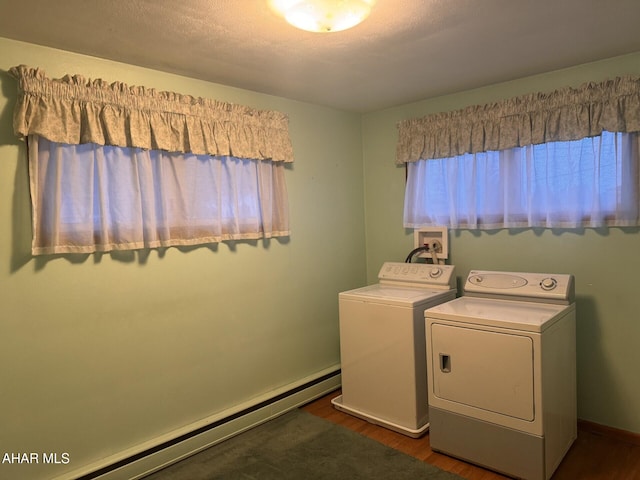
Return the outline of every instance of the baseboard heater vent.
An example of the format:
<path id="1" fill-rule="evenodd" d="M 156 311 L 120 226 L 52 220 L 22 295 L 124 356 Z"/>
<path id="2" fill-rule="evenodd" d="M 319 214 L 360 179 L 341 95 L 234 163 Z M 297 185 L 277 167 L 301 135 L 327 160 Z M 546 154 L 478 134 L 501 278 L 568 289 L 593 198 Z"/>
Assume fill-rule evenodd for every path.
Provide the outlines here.
<path id="1" fill-rule="evenodd" d="M 113 480 L 141 478 L 240 433 L 278 416 L 335 390 L 340 387 L 341 378 L 340 369 L 336 368 L 329 371 L 325 370 L 316 377 L 293 386 L 288 387 L 273 396 L 224 417 L 141 451 L 88 472 L 73 476 L 60 476 L 60 480 L 72 479 L 79 480 Z"/>

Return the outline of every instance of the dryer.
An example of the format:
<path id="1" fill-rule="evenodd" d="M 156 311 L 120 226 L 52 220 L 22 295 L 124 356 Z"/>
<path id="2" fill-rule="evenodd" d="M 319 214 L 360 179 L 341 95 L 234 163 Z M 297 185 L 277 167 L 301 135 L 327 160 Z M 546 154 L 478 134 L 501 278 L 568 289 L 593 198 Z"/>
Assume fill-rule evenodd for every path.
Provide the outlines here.
<path id="1" fill-rule="evenodd" d="M 427 387 L 424 311 L 428 308 L 455 298 L 455 266 L 443 265 L 386 262 L 378 273 L 379 283 L 339 294 L 340 349 L 341 353 L 342 394 L 331 401 L 335 408 L 368 421 L 415 438 L 425 433 L 429 429 Z"/>
<path id="2" fill-rule="evenodd" d="M 549 480 L 577 436 L 574 279 L 572 275 L 481 271 L 470 271 L 465 283 L 463 296 L 445 304 L 425 310 L 428 376 L 428 399 L 430 406 L 430 445 L 433 450 L 448 454 L 518 478 L 534 480 Z"/>

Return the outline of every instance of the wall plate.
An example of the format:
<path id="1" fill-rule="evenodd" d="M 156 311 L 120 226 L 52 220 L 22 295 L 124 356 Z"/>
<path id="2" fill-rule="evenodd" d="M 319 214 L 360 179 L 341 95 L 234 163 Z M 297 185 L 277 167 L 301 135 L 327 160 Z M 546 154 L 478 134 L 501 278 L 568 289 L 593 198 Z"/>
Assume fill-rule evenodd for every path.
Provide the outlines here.
<path id="1" fill-rule="evenodd" d="M 434 241 L 439 242 L 440 246 L 436 250 L 436 255 L 438 259 L 448 259 L 449 254 L 448 241 L 448 231 L 447 227 L 441 227 L 426 227 L 414 230 L 414 246 L 415 248 L 423 246 L 426 244 L 430 246 Z M 431 253 L 427 252 L 420 252 L 417 256 L 421 258 L 433 258 Z"/>

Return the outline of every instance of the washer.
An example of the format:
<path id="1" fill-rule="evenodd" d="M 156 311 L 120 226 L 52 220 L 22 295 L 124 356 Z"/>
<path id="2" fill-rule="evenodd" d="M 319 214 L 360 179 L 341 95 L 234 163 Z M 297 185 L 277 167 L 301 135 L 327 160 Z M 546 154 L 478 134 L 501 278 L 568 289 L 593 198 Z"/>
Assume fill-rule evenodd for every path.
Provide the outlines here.
<path id="1" fill-rule="evenodd" d="M 549 480 L 577 436 L 574 279 L 572 275 L 478 271 L 471 271 L 466 279 L 463 296 L 445 304 L 430 308 L 425 313 L 428 377 L 428 399 L 430 406 L 430 444 L 432 449 L 469 461 L 514 477 L 535 480 Z"/>
<path id="2" fill-rule="evenodd" d="M 454 299 L 456 294 L 455 285 L 454 266 L 387 262 L 382 267 L 378 276 L 380 283 L 339 293 L 340 348 L 341 352 L 342 394 L 332 400 L 333 405 L 340 410 L 403 434 L 416 438 L 425 433 L 429 428 L 427 391 L 424 310 L 430 307 Z"/>

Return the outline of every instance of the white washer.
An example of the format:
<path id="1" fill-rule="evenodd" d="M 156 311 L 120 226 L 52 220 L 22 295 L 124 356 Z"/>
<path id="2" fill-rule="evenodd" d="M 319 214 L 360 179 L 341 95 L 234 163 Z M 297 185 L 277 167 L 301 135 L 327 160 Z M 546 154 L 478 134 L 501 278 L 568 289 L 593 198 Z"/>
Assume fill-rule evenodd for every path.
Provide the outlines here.
<path id="1" fill-rule="evenodd" d="M 577 436 L 574 279 L 572 275 L 476 271 L 471 271 L 466 280 L 463 296 L 445 304 L 428 309 L 425 314 L 428 374 L 428 398 L 430 406 L 430 444 L 432 449 L 478 464 L 514 477 L 535 480 L 549 480 Z"/>
<path id="2" fill-rule="evenodd" d="M 371 422 L 415 438 L 425 433 L 429 427 L 426 385 L 426 361 L 424 319 L 424 309 L 456 298 L 454 266 L 387 262 L 382 267 L 378 275 L 379 283 L 339 294 L 340 345 L 341 353 L 342 394 L 332 400 L 333 405 L 338 409 Z"/>

